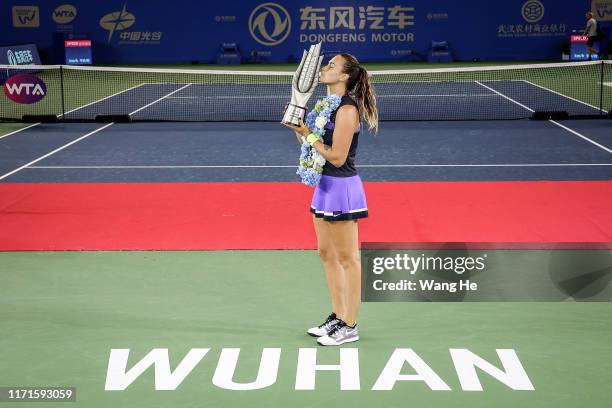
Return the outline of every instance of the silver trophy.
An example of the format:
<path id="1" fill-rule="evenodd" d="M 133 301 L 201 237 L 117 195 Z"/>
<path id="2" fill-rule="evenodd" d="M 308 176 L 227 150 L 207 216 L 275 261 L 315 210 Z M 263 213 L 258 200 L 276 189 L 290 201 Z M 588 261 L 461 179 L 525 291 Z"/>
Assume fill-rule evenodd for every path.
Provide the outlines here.
<path id="1" fill-rule="evenodd" d="M 292 86 L 292 93 L 291 100 L 286 109 L 281 123 L 299 126 L 299 121 L 304 118 L 306 110 L 306 106 L 318 83 L 320 67 L 324 56 L 320 55 L 321 47 L 321 42 L 315 45 L 311 45 L 308 52 L 304 51 L 302 59 L 298 68 L 293 77 Z"/>

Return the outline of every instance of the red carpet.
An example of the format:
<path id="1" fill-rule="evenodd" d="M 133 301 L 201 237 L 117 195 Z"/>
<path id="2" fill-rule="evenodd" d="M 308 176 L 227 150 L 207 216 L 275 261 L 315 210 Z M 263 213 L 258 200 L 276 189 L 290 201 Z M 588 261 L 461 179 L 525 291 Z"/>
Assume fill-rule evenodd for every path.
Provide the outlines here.
<path id="1" fill-rule="evenodd" d="M 309 207 L 312 189 L 297 183 L 111 183 L 12 183 L 0 184 L 0 250 L 121 250 L 248 249 L 314 249 L 316 244 Z M 371 218 L 360 220 L 360 241 L 447 241 L 597 242 L 612 241 L 612 181 L 521 182 L 366 182 L 365 186 Z"/>

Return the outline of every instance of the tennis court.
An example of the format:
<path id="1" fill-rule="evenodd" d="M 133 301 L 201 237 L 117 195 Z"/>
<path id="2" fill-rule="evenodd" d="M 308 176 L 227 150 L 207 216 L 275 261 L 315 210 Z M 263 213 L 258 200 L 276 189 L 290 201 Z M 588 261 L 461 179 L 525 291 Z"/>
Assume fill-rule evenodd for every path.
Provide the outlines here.
<path id="1" fill-rule="evenodd" d="M 0 385 L 69 385 L 77 387 L 77 404 L 84 407 L 129 406 L 205 406 L 286 405 L 308 407 L 344 403 L 354 406 L 424 404 L 431 406 L 606 406 L 612 396 L 608 386 L 612 358 L 609 302 L 590 302 L 568 297 L 559 303 L 362 303 L 359 318 L 361 341 L 341 350 L 357 349 L 360 390 L 342 391 L 338 371 L 318 371 L 314 390 L 295 389 L 300 349 L 316 348 L 316 343 L 303 330 L 330 309 L 308 206 L 313 189 L 299 184 L 295 173 L 299 148 L 292 133 L 278 124 L 290 89 L 290 76 L 231 74 L 210 81 L 210 75 L 180 72 L 97 71 L 91 79 L 79 76 L 90 71 L 77 69 L 73 78 L 65 72 L 66 89 L 81 89 L 60 97 L 49 94 L 41 113 L 20 105 L 2 115 L 46 114 L 60 117 L 65 122 L 32 124 L 0 136 L 0 252 L 4 283 L 0 288 L 0 319 L 7 335 L 0 339 L 4 369 L 0 376 Z M 368 195 L 371 217 L 360 222 L 360 242 L 609 242 L 612 238 L 610 207 L 612 168 L 612 121 L 604 118 L 612 107 L 612 98 L 597 75 L 604 65 L 587 63 L 544 73 L 532 68 L 476 70 L 439 71 L 382 73 L 376 84 L 381 115 L 380 134 L 362 133 L 357 165 Z M 154 349 L 167 349 L 172 372 L 190 349 L 211 348 L 174 391 L 155 391 L 155 371 L 148 369 L 124 391 L 104 390 L 111 349 L 130 349 L 129 368 Z M 467 392 L 449 350 L 468 349 L 502 370 L 497 349 L 514 349 L 535 389 L 519 391 L 479 371 L 482 392 Z M 212 381 L 223 349 L 241 349 L 233 381 L 254 382 L 264 347 L 282 349 L 275 384 L 256 391 L 228 391 Z M 450 391 L 435 391 L 422 380 L 397 382 L 391 391 L 372 390 L 393 351 L 410 347 L 449 387 Z M 564 111 L 583 120 L 528 120 L 538 111 Z M 339 348 L 317 348 L 318 364 L 339 364 Z M 591 89 L 568 81 L 576 72 L 593 72 Z M 132 123 L 96 123 L 96 116 L 112 115 Z M 49 90 L 58 89 L 54 70 L 44 73 Z M 401 374 L 415 374 L 415 367 L 406 363 Z M 109 75 L 122 79 L 100 82 Z M 325 94 L 321 87 L 312 100 Z"/>
<path id="2" fill-rule="evenodd" d="M 290 89 L 291 73 L 281 72 L 208 71 L 122 68 L 60 68 L 46 66 L 19 71 L 36 72 L 50 84 L 62 84 L 56 93 L 48 92 L 47 106 L 12 104 L 5 114 L 14 118 L 33 113 L 33 107 L 67 122 L 59 124 L 38 123 L 14 135 L 4 136 L 2 142 L 13 152 L 0 171 L 0 180 L 21 182 L 168 181 L 295 181 L 292 143 L 283 143 L 287 138 L 286 130 L 277 124 Z M 611 69 L 606 62 L 456 68 L 452 69 L 390 70 L 373 72 L 382 123 L 380 136 L 361 138 L 365 148 L 358 164 L 366 178 L 373 181 L 444 180 L 604 180 L 610 176 L 609 121 L 590 119 L 570 121 L 513 121 L 532 117 L 535 112 L 566 112 L 568 117 L 605 118 L 612 105 L 612 89 L 604 85 Z M 141 123 L 94 123 L 101 117 Z M 101 82 L 122 90 L 104 96 Z M 254 155 L 263 137 L 272 144 Z M 73 108 L 76 102 L 93 95 L 99 97 Z M 313 98 L 324 97 L 324 86 L 319 86 Z M 580 83 L 570 80 L 577 75 L 587 78 Z M 14 68 L 6 68 L 8 76 Z"/>

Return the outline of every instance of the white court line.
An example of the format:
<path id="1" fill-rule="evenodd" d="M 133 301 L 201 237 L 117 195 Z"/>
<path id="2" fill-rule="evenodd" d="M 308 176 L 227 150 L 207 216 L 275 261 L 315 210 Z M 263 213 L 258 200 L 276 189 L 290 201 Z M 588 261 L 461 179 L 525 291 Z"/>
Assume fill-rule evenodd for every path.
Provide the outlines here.
<path id="1" fill-rule="evenodd" d="M 136 113 L 160 101 L 171 96 L 171 95 L 180 91 L 192 85 L 192 83 L 189 83 L 182 87 L 173 91 L 162 97 L 138 109 L 130 113 L 129 116 L 131 116 Z"/>
<path id="2" fill-rule="evenodd" d="M 32 164 L 36 163 L 67 147 L 72 145 L 99 131 L 108 127 L 115 124 L 115 122 L 111 122 L 82 136 L 77 139 L 38 158 L 20 167 L 1 176 L 0 175 L 0 180 L 18 172 L 18 171 L 26 168 Z M 184 86 L 138 109 L 129 114 L 132 115 L 141 110 L 158 102 L 174 93 L 186 88 L 192 84 L 188 84 Z"/>
<path id="3" fill-rule="evenodd" d="M 64 113 L 66 114 L 71 113 L 84 108 L 91 105 L 95 104 L 120 94 L 134 89 L 141 86 L 145 85 L 147 83 L 141 83 L 139 84 L 121 91 L 115 93 L 100 99 L 81 106 L 77 108 L 71 110 L 67 112 Z M 60 116 L 62 115 L 57 115 Z"/>
<path id="4" fill-rule="evenodd" d="M 6 134 L 0 136 L 0 139 L 22 131 L 38 125 L 40 124 L 40 122 L 29 125 L 23 128 L 21 128 Z"/>
<path id="5" fill-rule="evenodd" d="M 1 180 L 25 168 L 27 168 L 31 165 L 50 156 L 55 153 L 64 149 L 84 139 L 89 136 L 114 124 L 114 122 L 112 122 L 92 131 L 88 133 L 81 137 L 69 143 L 64 145 L 59 148 L 24 165 L 10 172 L 0 176 L 0 180 Z M 181 90 L 186 88 L 192 84 L 188 84 L 140 108 L 129 114 L 130 116 L 139 111 L 158 102 L 163 99 Z M 122 91 L 99 100 L 93 103 L 96 103 L 100 101 L 137 87 L 143 85 L 144 83 L 140 84 Z M 28 127 L 32 127 L 41 123 L 38 123 Z M 92 104 L 90 104 L 82 106 L 84 107 Z M 76 109 L 83 108 L 81 107 Z"/>
<path id="6" fill-rule="evenodd" d="M 567 127 L 553 120 L 548 120 L 549 123 L 552 123 L 587 141 L 611 154 L 612 154 L 612 150 L 596 142 L 574 130 Z M 477 81 L 474 81 L 478 84 L 494 92 L 508 100 L 509 100 L 518 105 L 531 112 L 534 112 L 534 110 L 524 105 L 501 93 Z"/>
<path id="7" fill-rule="evenodd" d="M 498 95 L 514 103 L 531 112 L 534 112 L 534 110 L 524 105 L 505 95 L 501 93 L 496 90 L 485 85 L 478 81 L 473 81 L 477 84 L 488 89 Z"/>
<path id="8" fill-rule="evenodd" d="M 590 139 L 574 130 L 567 127 L 553 120 L 549 120 L 549 122 L 553 123 L 558 126 L 576 135 L 577 136 L 582 138 L 590 142 L 608 152 L 612 154 L 612 149 L 610 149 Z"/>
<path id="9" fill-rule="evenodd" d="M 497 96 L 491 93 L 486 94 L 384 94 L 376 95 L 377 98 L 392 97 L 484 97 Z"/>
<path id="10" fill-rule="evenodd" d="M 173 96 L 167 98 L 169 99 L 245 99 L 245 95 L 236 95 L 232 96 Z M 287 99 L 287 96 L 277 95 L 249 95 L 247 99 Z"/>
<path id="11" fill-rule="evenodd" d="M 29 166 L 28 169 L 174 169 L 207 168 L 211 169 L 222 168 L 295 168 L 297 165 L 185 165 L 183 166 Z M 388 167 L 392 168 L 399 167 L 553 167 L 576 166 L 612 166 L 612 163 L 547 163 L 543 164 L 533 163 L 527 164 L 391 164 L 369 165 L 357 165 L 358 168 L 381 168 Z"/>
<path id="12" fill-rule="evenodd" d="M 55 153 L 64 149 L 84 139 L 89 136 L 114 124 L 114 122 L 111 122 L 79 138 L 55 150 L 28 163 L 27 164 L 1 176 L 0 175 L 0 180 L 1 180 L 25 168 L 27 168 L 31 165 L 50 156 Z M 129 114 L 131 115 L 161 100 L 170 95 L 183 89 L 187 87 L 192 84 L 188 84 L 176 90 L 155 101 L 144 106 Z"/>
<path id="13" fill-rule="evenodd" d="M 63 114 L 65 115 L 76 111 L 91 105 L 102 101 L 120 94 L 127 91 L 134 89 L 146 84 L 142 83 L 126 89 L 115 93 L 100 99 L 81 106 L 66 112 Z M 28 126 L 0 136 L 0 139 L 22 131 L 41 124 L 41 121 Z M 58 118 L 62 116 L 61 113 L 60 115 L 56 115 Z"/>
<path id="14" fill-rule="evenodd" d="M 69 146 L 76 143 L 85 138 L 106 128 L 114 124 L 114 122 L 105 125 L 97 129 L 84 135 L 79 138 L 56 149 L 51 152 L 32 161 L 24 165 L 1 176 L 0 175 L 0 180 L 1 180 L 39 161 L 45 158 L 50 156 L 55 153 L 64 149 Z"/>
<path id="15" fill-rule="evenodd" d="M 537 84 L 531 82 L 526 80 L 521 80 L 531 85 L 553 93 L 563 97 L 590 107 L 596 110 L 601 112 L 605 112 L 605 111 L 592 105 L 574 98 L 567 96 L 553 90 Z"/>
<path id="16" fill-rule="evenodd" d="M 377 99 L 388 97 L 402 97 L 406 98 L 417 97 L 485 97 L 498 96 L 491 93 L 485 94 L 376 94 Z M 172 96 L 167 99 L 244 99 L 246 96 Z M 286 96 L 281 96 L 269 95 L 265 96 L 249 96 L 249 99 L 286 99 Z"/>

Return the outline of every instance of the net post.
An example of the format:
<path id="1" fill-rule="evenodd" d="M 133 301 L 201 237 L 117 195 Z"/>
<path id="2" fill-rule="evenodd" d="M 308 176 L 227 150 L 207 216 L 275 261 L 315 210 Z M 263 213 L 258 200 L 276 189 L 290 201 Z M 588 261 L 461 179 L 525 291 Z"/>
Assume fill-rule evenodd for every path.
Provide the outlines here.
<path id="1" fill-rule="evenodd" d="M 65 120 L 65 110 L 64 91 L 64 86 L 63 71 L 63 67 L 64 66 L 60 65 L 60 93 L 61 97 L 62 121 Z"/>
<path id="2" fill-rule="evenodd" d="M 599 104 L 600 111 L 600 115 L 604 115 L 603 104 L 604 83 L 604 62 L 602 59 L 600 62 L 601 69 L 600 67 L 600 106 Z"/>

